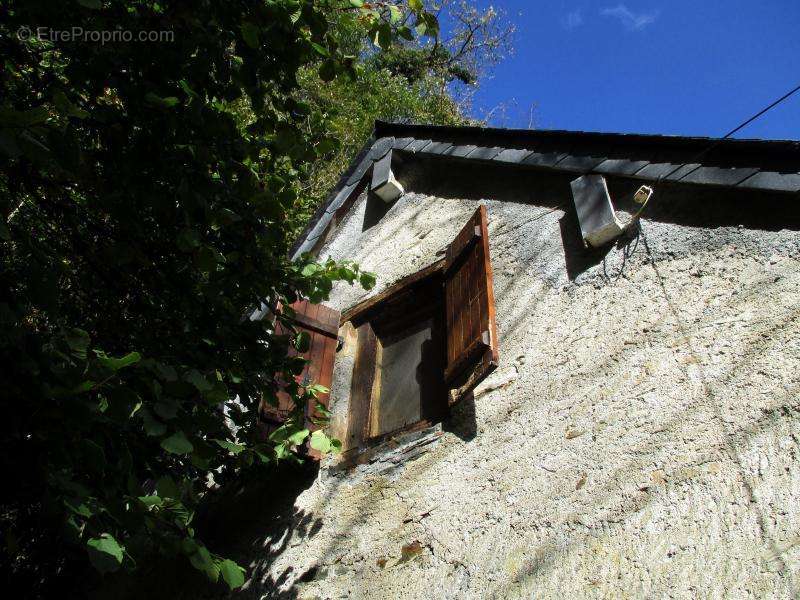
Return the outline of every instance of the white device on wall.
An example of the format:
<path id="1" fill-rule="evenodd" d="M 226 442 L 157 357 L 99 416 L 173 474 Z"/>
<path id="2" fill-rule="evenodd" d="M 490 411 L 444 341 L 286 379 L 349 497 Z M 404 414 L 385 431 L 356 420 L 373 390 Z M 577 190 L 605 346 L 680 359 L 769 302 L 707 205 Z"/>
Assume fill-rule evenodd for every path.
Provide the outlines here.
<path id="1" fill-rule="evenodd" d="M 622 224 L 616 216 L 605 179 L 602 175 L 588 174 L 577 178 L 571 182 L 572 193 L 583 239 L 587 245 L 597 248 L 605 245 L 620 235 L 624 228 Z"/>
<path id="2" fill-rule="evenodd" d="M 391 169 L 392 153 L 390 150 L 387 155 L 374 163 L 371 184 L 371 190 L 385 202 L 389 203 L 398 199 L 404 192 L 402 185 L 398 182 Z"/>

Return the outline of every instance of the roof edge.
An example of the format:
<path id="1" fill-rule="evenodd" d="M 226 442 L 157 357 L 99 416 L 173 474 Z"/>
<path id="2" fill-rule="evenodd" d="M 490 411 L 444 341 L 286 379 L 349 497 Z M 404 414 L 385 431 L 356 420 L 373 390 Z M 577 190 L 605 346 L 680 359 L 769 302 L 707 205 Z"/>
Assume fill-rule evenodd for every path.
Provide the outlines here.
<path id="1" fill-rule="evenodd" d="M 800 140 L 751 140 L 551 130 L 529 130 L 486 128 L 474 126 L 444 126 L 392 123 L 376 120 L 373 134 L 353 160 L 323 204 L 319 207 L 307 226 L 291 247 L 290 255 L 294 260 L 304 253 L 317 251 L 325 241 L 331 224 L 335 225 L 354 193 L 363 191 L 374 163 L 393 150 L 406 155 L 504 165 L 514 167 L 571 173 L 576 177 L 589 173 L 653 181 L 794 194 L 800 193 Z M 696 152 L 714 147 L 714 152 L 700 159 Z"/>

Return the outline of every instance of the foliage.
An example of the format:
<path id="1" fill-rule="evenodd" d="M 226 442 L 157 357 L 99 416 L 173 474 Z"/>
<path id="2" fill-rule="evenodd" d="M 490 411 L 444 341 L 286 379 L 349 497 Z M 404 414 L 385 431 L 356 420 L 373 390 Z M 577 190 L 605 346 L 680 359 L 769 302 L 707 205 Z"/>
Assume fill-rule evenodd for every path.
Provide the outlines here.
<path id="1" fill-rule="evenodd" d="M 313 133 L 306 127 L 315 110 L 298 95 L 298 73 L 308 82 L 310 65 L 324 81 L 355 76 L 359 57 L 341 46 L 329 24 L 342 22 L 388 48 L 399 17 L 410 24 L 409 32 L 435 33 L 435 18 L 416 0 L 401 4 L 352 0 L 237 0 L 230 2 L 159 0 L 8 0 L 0 26 L 3 66 L 0 76 L 0 346 L 4 416 L 0 432 L 0 453 L 7 486 L 0 511 L 5 538 L 4 576 L 24 576 L 28 595 L 54 593 L 47 585 L 55 573 L 81 575 L 78 566 L 88 559 L 101 573 L 142 567 L 162 556 L 183 556 L 209 579 L 237 587 L 245 580 L 241 567 L 206 546 L 193 528 L 195 511 L 210 493 L 249 470 L 295 455 L 290 451 L 310 435 L 297 418 L 267 440 L 261 438 L 252 415 L 260 402 L 274 402 L 279 378 L 300 408 L 322 390 L 293 383 L 303 361 L 287 358 L 288 344 L 303 345 L 302 336 L 277 336 L 271 320 L 247 318 L 253 308 L 288 304 L 300 297 L 323 301 L 337 280 L 370 286 L 375 279 L 352 264 L 287 261 L 291 212 L 308 201 L 299 181 L 311 163 L 338 145 L 319 113 Z M 77 27 L 83 32 L 162 32 L 161 42 L 73 39 Z M 336 450 L 336 442 L 316 432 L 309 442 L 318 450 Z M 242 107 L 255 107 L 243 119 Z"/>
<path id="2" fill-rule="evenodd" d="M 339 142 L 338 146 L 325 154 L 326 159 L 310 165 L 304 188 L 305 203 L 296 205 L 291 224 L 296 230 L 301 229 L 339 179 L 343 166 L 350 163 L 370 137 L 376 119 L 401 122 L 415 121 L 447 125 L 463 124 L 466 120 L 461 114 L 457 105 L 447 93 L 442 93 L 439 81 L 433 78 L 425 78 L 413 84 L 387 70 L 374 68 L 368 63 L 355 80 L 338 79 L 327 85 L 320 85 L 311 69 L 300 73 L 303 99 L 315 107 L 314 114 L 325 116 L 324 124 L 318 124 L 309 119 L 309 129 L 320 135 L 335 137 Z"/>
<path id="3" fill-rule="evenodd" d="M 338 139 L 338 146 L 327 151 L 325 160 L 311 164 L 304 188 L 305 203 L 298 203 L 290 216 L 292 228 L 298 233 L 338 180 L 342 166 L 350 163 L 370 137 L 375 120 L 424 123 L 440 125 L 462 125 L 472 123 L 465 115 L 471 96 L 483 76 L 511 50 L 514 28 L 495 8 L 478 9 L 471 0 L 446 0 L 437 2 L 442 19 L 450 25 L 447 37 L 412 36 L 412 20 L 405 12 L 387 20 L 396 42 L 381 49 L 361 22 L 336 21 L 332 31 L 342 49 L 361 58 L 356 65 L 357 76 L 353 79 L 338 79 L 327 84 L 319 80 L 312 66 L 300 70 L 298 99 L 312 107 L 305 127 L 316 139 Z M 428 20 L 421 25 L 421 29 L 437 28 L 436 22 Z M 319 151 L 325 151 L 325 142 L 319 142 Z"/>

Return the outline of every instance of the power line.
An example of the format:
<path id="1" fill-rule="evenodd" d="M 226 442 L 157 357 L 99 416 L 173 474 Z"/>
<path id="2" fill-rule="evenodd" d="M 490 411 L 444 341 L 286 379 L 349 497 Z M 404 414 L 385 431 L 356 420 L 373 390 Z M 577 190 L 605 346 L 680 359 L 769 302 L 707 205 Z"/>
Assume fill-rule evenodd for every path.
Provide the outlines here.
<path id="1" fill-rule="evenodd" d="M 761 116 L 800 90 L 800 85 L 799 85 L 777 100 L 744 122 L 721 138 L 722 139 L 726 139 L 754 121 Z"/>
<path id="2" fill-rule="evenodd" d="M 779 104 L 787 99 L 800 90 L 800 84 L 785 94 L 757 113 L 746 120 L 723 136 L 715 141 L 687 162 L 681 164 L 667 174 L 661 176 L 656 180 L 656 184 L 660 183 L 663 179 L 670 176 L 688 164 L 691 164 L 700 159 L 722 142 L 760 117 Z"/>

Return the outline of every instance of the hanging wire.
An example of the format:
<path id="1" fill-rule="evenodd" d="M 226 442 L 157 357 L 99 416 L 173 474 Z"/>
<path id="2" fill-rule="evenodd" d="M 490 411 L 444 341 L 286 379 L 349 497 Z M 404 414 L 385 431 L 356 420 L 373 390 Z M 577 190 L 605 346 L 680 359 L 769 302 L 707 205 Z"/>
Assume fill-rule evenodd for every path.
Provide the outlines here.
<path id="1" fill-rule="evenodd" d="M 706 155 L 724 141 L 784 101 L 800 90 L 800 84 L 749 118 L 727 133 L 722 137 L 715 140 L 703 150 L 686 162 L 679 165 L 670 172 L 658 177 L 653 185 L 653 189 L 660 185 L 663 180 L 676 172 L 685 166 L 694 163 Z"/>

